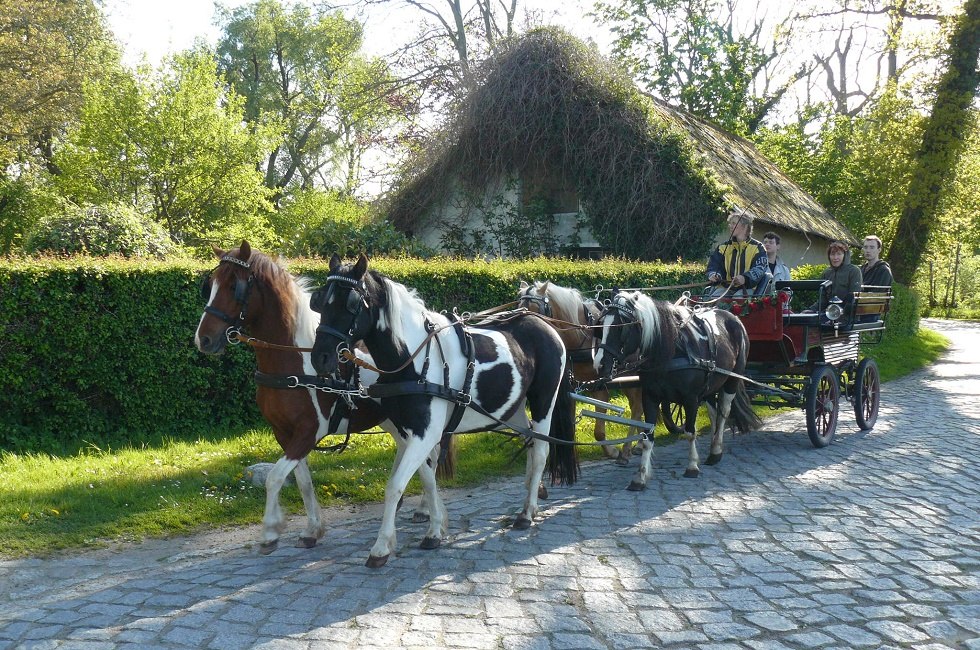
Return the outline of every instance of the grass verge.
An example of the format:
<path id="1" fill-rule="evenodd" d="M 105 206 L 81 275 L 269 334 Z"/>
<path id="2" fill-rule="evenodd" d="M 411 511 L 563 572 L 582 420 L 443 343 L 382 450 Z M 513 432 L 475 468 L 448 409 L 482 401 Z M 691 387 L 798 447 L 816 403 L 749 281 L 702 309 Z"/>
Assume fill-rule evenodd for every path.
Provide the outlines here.
<path id="1" fill-rule="evenodd" d="M 244 471 L 253 462 L 273 462 L 282 454 L 269 429 L 261 428 L 200 438 L 192 441 L 170 440 L 149 448 L 100 449 L 92 446 L 73 456 L 0 454 L 0 556 L 7 558 L 49 554 L 58 551 L 101 546 L 111 541 L 126 541 L 188 533 L 207 528 L 259 523 L 264 507 L 264 488 L 252 486 Z M 395 448 L 388 434 L 356 436 L 348 451 L 341 455 L 313 453 L 309 459 L 318 498 L 324 507 L 381 500 Z M 457 478 L 440 483 L 450 487 L 471 487 L 501 476 L 521 475 L 525 463 L 519 443 L 504 435 L 491 433 L 458 436 L 459 459 Z M 877 359 L 883 380 L 891 380 L 929 364 L 949 346 L 946 337 L 923 329 L 916 338 L 882 342 L 865 352 Z M 302 513 L 302 504 L 295 487 L 286 487 L 280 498 L 288 513 Z M 582 461 L 601 457 L 598 447 L 579 447 Z M 626 426 L 607 424 L 607 438 L 625 437 Z M 578 426 L 577 440 L 591 440 L 591 420 Z M 408 492 L 419 493 L 418 480 L 413 479 Z M 658 430 L 658 441 L 667 442 L 666 433 Z"/>

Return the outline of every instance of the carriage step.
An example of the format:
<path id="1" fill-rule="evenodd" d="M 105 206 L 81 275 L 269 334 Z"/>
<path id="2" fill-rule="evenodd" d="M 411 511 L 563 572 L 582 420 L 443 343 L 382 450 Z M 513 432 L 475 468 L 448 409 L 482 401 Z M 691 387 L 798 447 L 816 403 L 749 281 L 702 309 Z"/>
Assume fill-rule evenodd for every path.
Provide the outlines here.
<path id="1" fill-rule="evenodd" d="M 616 412 L 617 414 L 622 415 L 625 411 L 625 407 L 623 407 L 575 393 L 570 393 L 571 398 L 576 401 L 592 405 L 597 407 Z"/>
<path id="2" fill-rule="evenodd" d="M 580 417 L 585 417 L 617 423 L 637 428 L 643 431 L 652 432 L 654 426 L 647 422 L 634 420 L 609 414 L 585 410 L 579 412 Z"/>

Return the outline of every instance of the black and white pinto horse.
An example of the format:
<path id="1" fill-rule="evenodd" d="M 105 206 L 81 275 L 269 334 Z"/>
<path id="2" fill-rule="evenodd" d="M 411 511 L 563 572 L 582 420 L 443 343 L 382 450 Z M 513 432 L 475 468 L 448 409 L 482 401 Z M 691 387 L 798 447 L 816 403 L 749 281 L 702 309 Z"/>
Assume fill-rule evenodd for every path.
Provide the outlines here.
<path id="1" fill-rule="evenodd" d="M 614 294 L 603 315 L 601 342 L 595 358 L 595 368 L 603 378 L 611 376 L 617 364 L 631 367 L 639 377 L 643 394 L 643 408 L 647 423 L 655 424 L 665 402 L 682 405 L 685 433 L 690 436 L 689 459 L 684 476 L 697 477 L 700 473 L 697 447 L 696 416 L 700 403 L 706 400 L 714 404 L 710 454 L 704 463 L 712 465 L 720 461 L 723 453 L 723 436 L 727 419 L 731 416 L 738 431 L 745 432 L 758 428 L 761 422 L 752 409 L 741 375 L 744 371 L 748 354 L 749 340 L 742 322 L 728 311 L 709 309 L 696 312 L 687 307 L 655 300 L 637 291 Z M 652 441 L 645 439 L 638 472 L 628 488 L 639 491 L 645 488 L 651 471 Z"/>
<path id="2" fill-rule="evenodd" d="M 245 332 L 271 346 L 256 348 L 256 400 L 284 453 L 266 476 L 266 500 L 260 548 L 261 553 L 270 553 L 275 549 L 286 522 L 279 500 L 279 494 L 288 475 L 292 473 L 302 496 L 307 516 L 307 525 L 296 546 L 312 548 L 325 531 L 307 460 L 308 453 L 327 435 L 356 433 L 380 426 L 400 440 L 374 400 L 354 397 L 351 409 L 341 393 L 312 388 L 316 379 L 309 350 L 313 344 L 319 316 L 309 308 L 310 296 L 307 279 L 294 277 L 275 261 L 243 241 L 240 247 L 229 251 L 214 250 L 219 263 L 202 283 L 201 290 L 206 306 L 194 336 L 196 347 L 204 354 L 221 354 L 226 349 L 231 332 Z M 423 490 L 423 499 L 414 516 L 416 521 L 425 521 L 438 496 L 435 487 L 437 453 L 418 468 Z M 453 450 L 447 450 L 438 463 L 439 475 L 453 476 Z M 360 385 L 369 387 L 378 377 L 366 368 L 360 374 Z M 400 444 L 394 462 L 398 465 L 405 448 Z"/>
<path id="3" fill-rule="evenodd" d="M 538 487 L 547 463 L 553 482 L 573 484 L 578 470 L 574 447 L 569 444 L 549 444 L 548 436 L 571 442 L 574 438 L 574 417 L 564 347 L 554 330 L 537 317 L 524 311 L 499 313 L 472 327 L 427 309 L 414 291 L 368 268 L 368 258 L 362 254 L 354 265 L 342 265 L 338 256 L 331 257 L 326 285 L 314 293 L 311 306 L 322 313 L 311 360 L 320 375 L 332 374 L 343 352 L 362 340 L 382 374 L 368 393 L 379 399 L 384 415 L 393 423 L 406 448 L 386 485 L 384 514 L 379 534 L 366 563 L 370 567 L 382 567 L 396 548 L 395 511 L 410 477 L 444 436 L 456 432 L 490 430 L 505 426 L 531 439 L 525 475 L 526 499 L 513 527 L 528 528 L 538 512 Z M 437 499 L 421 549 L 436 548 L 447 531 L 447 512 Z"/>

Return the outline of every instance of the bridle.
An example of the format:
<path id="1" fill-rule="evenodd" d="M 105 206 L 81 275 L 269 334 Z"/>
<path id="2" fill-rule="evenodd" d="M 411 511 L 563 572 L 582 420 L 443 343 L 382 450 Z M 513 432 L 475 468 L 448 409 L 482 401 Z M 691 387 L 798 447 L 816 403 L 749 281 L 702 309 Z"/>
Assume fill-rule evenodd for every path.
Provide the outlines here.
<path id="1" fill-rule="evenodd" d="M 538 305 L 541 314 L 547 317 L 552 317 L 552 311 L 550 302 L 550 298 L 546 295 L 537 295 L 532 292 L 533 287 L 528 287 L 523 294 L 520 295 L 518 302 L 518 307 L 528 308 L 531 303 Z"/>
<path id="2" fill-rule="evenodd" d="M 600 322 L 608 315 L 613 314 L 614 322 L 610 324 L 610 327 L 626 328 L 632 326 L 639 326 L 640 321 L 633 306 L 625 300 L 617 301 L 615 295 L 605 306 L 599 317 Z M 624 344 L 623 349 L 617 349 L 605 342 L 601 336 L 595 338 L 595 352 L 600 349 L 613 358 L 615 364 L 626 364 L 628 359 L 635 351 L 626 352 Z M 617 316 L 620 322 L 615 322 Z"/>
<path id="3" fill-rule="evenodd" d="M 225 330 L 225 335 L 229 342 L 234 343 L 238 342 L 237 335 L 243 331 L 246 312 L 252 288 L 255 284 L 255 276 L 251 269 L 250 263 L 237 258 L 231 255 L 224 255 L 219 262 L 219 266 L 226 263 L 235 265 L 250 271 L 246 281 L 236 277 L 234 293 L 234 298 L 241 308 L 237 317 L 229 315 L 223 311 L 212 306 L 209 301 L 203 311 L 218 318 L 230 326 Z M 212 276 L 217 267 L 205 275 L 201 283 L 201 297 L 206 301 L 210 300 Z"/>
<path id="4" fill-rule="evenodd" d="M 310 308 L 314 311 L 322 314 L 328 303 L 332 294 L 338 290 L 337 284 L 346 285 L 349 289 L 345 304 L 345 311 L 351 315 L 350 326 L 346 332 L 341 331 L 326 323 L 322 319 L 316 330 L 317 335 L 324 334 L 339 339 L 336 351 L 338 356 L 338 361 L 343 361 L 346 357 L 345 352 L 352 354 L 355 342 L 363 338 L 364 333 L 358 334 L 359 323 L 364 315 L 370 316 L 370 308 L 367 301 L 366 289 L 363 280 L 357 280 L 339 275 L 332 275 L 327 278 L 325 285 L 312 293 L 310 301 Z M 366 332 L 367 324 L 363 328 Z"/>

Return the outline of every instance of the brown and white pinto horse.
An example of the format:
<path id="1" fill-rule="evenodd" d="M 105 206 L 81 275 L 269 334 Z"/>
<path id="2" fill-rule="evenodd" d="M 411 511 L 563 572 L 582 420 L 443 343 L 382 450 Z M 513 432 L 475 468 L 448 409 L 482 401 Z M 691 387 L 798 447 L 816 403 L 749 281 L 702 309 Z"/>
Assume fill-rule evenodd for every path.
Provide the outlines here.
<path id="1" fill-rule="evenodd" d="M 521 281 L 517 302 L 520 306 L 570 325 L 548 321 L 554 328 L 564 343 L 572 364 L 573 375 L 576 381 L 587 382 L 598 380 L 599 376 L 594 366 L 594 352 L 598 339 L 599 319 L 603 306 L 593 299 L 587 299 L 576 289 L 563 287 L 548 281 L 537 281 L 532 285 Z M 640 388 L 621 388 L 629 404 L 632 419 L 639 420 L 643 417 L 643 407 Z M 625 465 L 629 463 L 631 444 L 626 444 L 617 454 L 611 446 L 605 445 L 601 448 L 608 458 L 616 458 L 619 464 Z M 596 418 L 593 436 L 596 441 L 606 441 L 606 426 L 604 420 Z M 610 397 L 609 389 L 599 388 L 590 393 L 597 399 L 608 403 Z M 631 430 L 630 435 L 638 432 Z"/>
<path id="2" fill-rule="evenodd" d="M 685 477 L 697 477 L 700 471 L 697 448 L 696 413 L 701 402 L 707 399 L 716 403 L 710 454 L 705 462 L 711 466 L 720 461 L 723 451 L 723 434 L 727 418 L 731 416 L 737 429 L 744 432 L 757 428 L 762 424 L 753 411 L 741 377 L 747 362 L 749 340 L 744 326 L 738 317 L 725 310 L 707 309 L 696 313 L 691 309 L 652 299 L 638 291 L 616 293 L 602 315 L 601 343 L 595 357 L 595 368 L 602 377 L 612 376 L 616 363 L 629 364 L 640 379 L 646 421 L 655 424 L 665 402 L 683 406 L 685 431 L 690 436 L 689 459 Z M 639 471 L 630 485 L 631 490 L 645 489 L 651 469 L 652 442 L 644 439 Z"/>
<path id="3" fill-rule="evenodd" d="M 286 478 L 292 472 L 302 496 L 307 516 L 307 525 L 296 546 L 311 548 L 324 533 L 320 510 L 307 462 L 307 455 L 325 435 L 364 432 L 379 425 L 391 432 L 391 427 L 374 401 L 355 397 L 352 411 L 338 394 L 300 387 L 289 388 L 293 378 L 304 384 L 316 379 L 309 352 L 256 347 L 257 387 L 256 399 L 261 413 L 271 426 L 284 453 L 265 479 L 267 494 L 260 551 L 266 553 L 273 552 L 286 523 L 279 501 L 279 493 Z M 281 266 L 243 241 L 240 247 L 227 252 L 215 248 L 219 264 L 202 282 L 202 294 L 207 304 L 195 334 L 195 346 L 206 355 L 223 353 L 233 331 L 247 331 L 250 336 L 273 345 L 310 349 L 313 344 L 319 316 L 309 308 L 310 296 L 305 279 L 295 278 Z M 424 492 L 422 508 L 414 514 L 417 522 L 429 519 L 425 511 L 438 507 L 431 502 L 436 498 L 434 465 L 439 448 L 419 469 Z M 451 449 L 439 467 L 441 475 L 453 475 Z M 364 369 L 360 377 L 362 385 L 369 386 L 378 376 Z M 396 466 L 404 449 L 399 445 L 395 460 Z"/>

